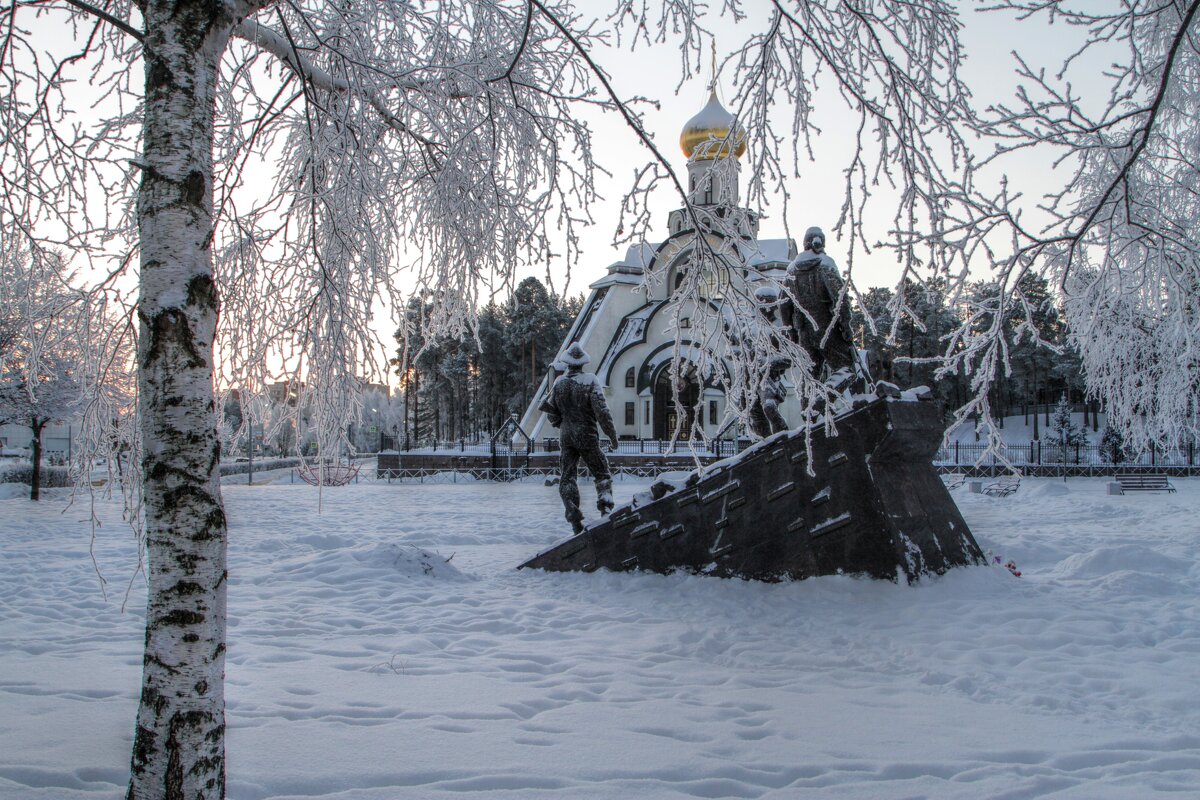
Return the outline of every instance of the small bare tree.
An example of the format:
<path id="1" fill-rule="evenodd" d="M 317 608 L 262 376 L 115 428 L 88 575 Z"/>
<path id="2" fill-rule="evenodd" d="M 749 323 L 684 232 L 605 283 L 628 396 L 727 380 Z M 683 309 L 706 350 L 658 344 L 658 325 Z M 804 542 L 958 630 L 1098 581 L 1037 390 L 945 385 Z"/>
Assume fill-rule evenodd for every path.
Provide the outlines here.
<path id="1" fill-rule="evenodd" d="M 43 452 L 42 435 L 47 424 L 68 421 L 82 405 L 82 391 L 71 362 L 57 354 L 43 354 L 34 370 L 26 369 L 19 360 L 0 373 L 0 423 L 13 423 L 27 425 L 32 433 L 30 499 L 37 502 L 40 498 Z"/>
<path id="2" fill-rule="evenodd" d="M 30 500 L 40 500 L 43 451 L 42 434 L 47 424 L 67 421 L 78 414 L 84 406 L 83 373 L 84 350 L 80 338 L 81 329 L 86 326 L 87 298 L 83 293 L 72 287 L 62 259 L 55 253 L 6 250 L 0 266 L 0 307 L 5 311 L 0 326 L 0 422 L 27 425 L 32 432 Z"/>

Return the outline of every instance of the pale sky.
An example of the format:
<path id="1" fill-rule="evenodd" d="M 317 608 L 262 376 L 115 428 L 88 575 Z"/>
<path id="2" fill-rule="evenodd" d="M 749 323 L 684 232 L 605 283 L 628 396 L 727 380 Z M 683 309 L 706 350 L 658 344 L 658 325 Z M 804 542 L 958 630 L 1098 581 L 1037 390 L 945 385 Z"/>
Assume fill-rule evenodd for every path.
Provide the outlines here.
<path id="1" fill-rule="evenodd" d="M 1014 22 L 1011 14 L 979 13 L 973 0 L 959 0 L 963 12 L 966 79 L 979 105 L 1011 100 L 1016 86 L 1014 48 L 1028 60 L 1055 72 L 1080 34 L 1064 24 L 1046 25 L 1043 17 L 1022 23 Z M 597 54 L 597 59 L 609 73 L 619 94 L 655 96 L 661 103 L 661 111 L 646 110 L 646 124 L 660 150 L 682 174 L 687 163 L 678 146 L 678 135 L 685 122 L 707 102 L 707 77 L 693 79 L 675 94 L 679 76 L 679 53 L 674 47 L 641 48 L 636 52 L 610 50 Z M 605 204 L 592 210 L 597 224 L 586 234 L 585 255 L 570 275 L 569 294 L 586 292 L 588 284 L 605 275 L 607 266 L 622 257 L 625 249 L 612 247 L 613 232 L 617 228 L 620 201 L 632 181 L 632 170 L 650 157 L 629 128 L 613 117 L 597 123 L 597 159 L 615 173 L 611 179 L 600 175 Z M 809 225 L 823 226 L 830 235 L 829 253 L 840 262 L 843 249 L 831 234 L 843 193 L 842 156 L 835 151 L 853 119 L 839 111 L 840 99 L 829 93 L 824 105 L 814 115 L 825 132 L 815 142 L 817 162 L 802 165 L 803 178 L 792 182 L 791 235 L 798 239 Z M 891 253 L 879 251 L 855 263 L 854 279 L 860 288 L 895 285 L 899 272 Z M 1047 160 L 1030 157 L 1010 179 L 1028 195 L 1039 195 L 1062 180 L 1049 171 Z M 784 237 L 782 206 L 778 201 L 767 208 L 760 235 L 766 239 Z M 679 206 L 678 199 L 663 192 L 657 199 L 655 242 L 665 238 L 667 212 Z M 754 22 L 736 26 L 724 22 L 718 32 L 718 49 L 744 39 Z M 893 209 L 885 199 L 869 222 L 877 233 L 867 235 L 871 242 L 884 238 Z M 1093 63 L 1080 62 L 1072 73 L 1077 88 L 1087 87 L 1089 71 L 1104 67 Z M 735 98 L 729 77 L 721 81 L 720 97 L 729 109 Z M 562 290 L 566 274 L 564 263 L 550 266 L 556 289 Z M 527 270 L 522 276 L 530 274 L 545 280 L 545 270 Z M 1098 4 L 1108 0 L 1086 0 Z"/>

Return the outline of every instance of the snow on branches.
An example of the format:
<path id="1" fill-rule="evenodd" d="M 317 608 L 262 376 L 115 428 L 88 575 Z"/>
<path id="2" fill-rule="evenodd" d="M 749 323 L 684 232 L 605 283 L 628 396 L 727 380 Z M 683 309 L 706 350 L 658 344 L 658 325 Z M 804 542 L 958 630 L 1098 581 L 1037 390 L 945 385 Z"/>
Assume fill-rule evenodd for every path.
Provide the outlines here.
<path id="1" fill-rule="evenodd" d="M 962 276 L 981 260 L 992 267 L 1002 305 L 1027 305 L 1019 287 L 1031 272 L 1053 278 L 1063 299 L 1070 340 L 1081 353 L 1090 395 L 1104 401 L 1110 420 L 1133 449 L 1194 439 L 1200 431 L 1200 312 L 1195 301 L 1200 294 L 1200 194 L 1200 0 L 1133 0 L 1101 7 L 1057 0 L 985 0 L 989 11 L 1010 11 L 1022 20 L 1047 20 L 1076 28 L 1082 41 L 1054 76 L 1018 57 L 1019 91 L 1014 101 L 987 109 L 973 125 L 986 141 L 996 143 L 996 152 L 974 164 L 974 171 L 1020 169 L 1019 158 L 1029 151 L 1048 154 L 1066 178 L 1034 207 L 1015 185 L 989 195 L 977 190 L 945 194 L 946 225 L 912 237 L 933 249 L 939 269 Z M 970 315 L 961 329 L 947 340 L 946 369 L 975 372 L 976 399 L 959 416 L 983 409 L 987 387 L 1007 367 L 1007 344 L 996 321 L 1005 314 Z M 1085 75 L 1093 90 L 1083 93 L 1071 82 L 1072 70 L 1088 58 L 1110 61 L 1103 75 Z M 1108 98 L 1096 103 L 1096 83 L 1108 89 Z"/>

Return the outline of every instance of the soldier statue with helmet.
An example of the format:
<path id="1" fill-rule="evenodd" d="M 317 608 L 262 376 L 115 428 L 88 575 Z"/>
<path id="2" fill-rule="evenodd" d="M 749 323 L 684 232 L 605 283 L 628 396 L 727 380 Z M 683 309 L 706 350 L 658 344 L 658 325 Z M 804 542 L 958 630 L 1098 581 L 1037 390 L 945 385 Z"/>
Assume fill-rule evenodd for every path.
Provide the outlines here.
<path id="1" fill-rule="evenodd" d="M 577 534 L 584 528 L 577 479 L 578 461 L 582 459 L 594 477 L 597 493 L 597 508 L 603 516 L 613 509 L 612 480 L 607 461 L 599 442 L 598 427 L 602 429 L 609 441 L 610 450 L 616 448 L 617 436 L 613 420 L 604 398 L 599 381 L 595 375 L 582 372 L 582 367 L 590 362 L 590 358 L 578 343 L 573 343 L 558 360 L 567 367 L 567 372 L 556 380 L 540 408 L 547 413 L 550 424 L 560 429 L 560 492 L 565 508 L 565 516 Z"/>

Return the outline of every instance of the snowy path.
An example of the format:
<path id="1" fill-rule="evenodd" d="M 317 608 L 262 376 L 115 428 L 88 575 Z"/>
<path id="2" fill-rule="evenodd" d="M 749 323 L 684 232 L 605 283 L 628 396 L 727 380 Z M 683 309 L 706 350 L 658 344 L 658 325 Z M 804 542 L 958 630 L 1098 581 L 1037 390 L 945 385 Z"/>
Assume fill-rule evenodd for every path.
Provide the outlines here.
<path id="1" fill-rule="evenodd" d="M 316 514 L 316 490 L 306 486 L 224 486 L 232 528 L 228 681 L 230 798 L 281 797 L 369 800 L 482 797 L 493 798 L 1135 798 L 1200 795 L 1200 569 L 1196 562 L 1200 481 L 1176 480 L 1180 494 L 1108 497 L 1102 480 L 1029 480 L 1009 499 L 954 493 L 982 546 L 1019 563 L 1023 578 L 999 568 L 962 569 L 916 588 L 839 577 L 773 586 L 684 576 L 529 573 L 512 567 L 564 533 L 557 492 L 539 484 L 361 485 L 325 490 L 323 514 Z M 97 559 L 110 584 L 104 601 L 89 559 L 86 511 L 55 496 L 38 507 L 18 498 L 0 501 L 0 798 L 114 798 L 123 796 L 140 661 L 142 588 L 135 588 L 126 614 L 119 609 L 135 548 L 115 504 L 101 503 Z M 407 544 L 454 556 L 448 566 L 421 562 Z M 645 484 L 618 483 L 618 501 Z"/>

